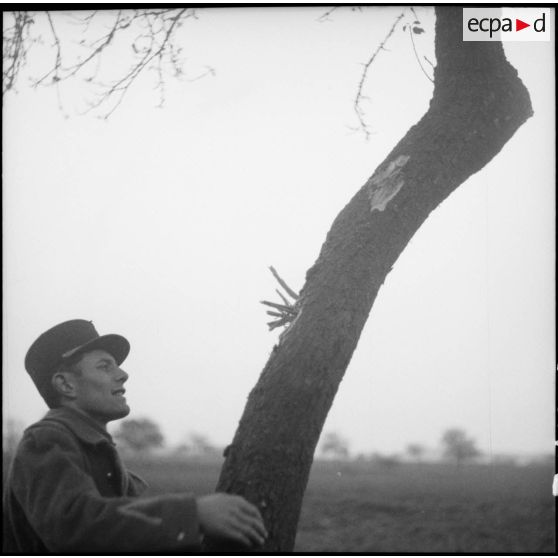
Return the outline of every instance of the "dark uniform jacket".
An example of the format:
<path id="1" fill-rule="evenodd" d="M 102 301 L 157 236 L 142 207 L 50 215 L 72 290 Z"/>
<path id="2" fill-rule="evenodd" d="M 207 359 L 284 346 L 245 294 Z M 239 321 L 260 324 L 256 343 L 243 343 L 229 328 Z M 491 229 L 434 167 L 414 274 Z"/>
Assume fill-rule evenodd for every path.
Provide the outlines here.
<path id="1" fill-rule="evenodd" d="M 85 415 L 67 408 L 51 409 L 44 418 L 26 430 L 15 454 L 5 488 L 4 509 L 3 552 L 9 554 L 75 553 L 80 554 L 177 552 L 198 549 L 200 536 L 195 499 L 189 494 L 177 494 L 148 498 L 137 498 L 147 486 L 141 479 L 124 468 L 110 436 Z"/>

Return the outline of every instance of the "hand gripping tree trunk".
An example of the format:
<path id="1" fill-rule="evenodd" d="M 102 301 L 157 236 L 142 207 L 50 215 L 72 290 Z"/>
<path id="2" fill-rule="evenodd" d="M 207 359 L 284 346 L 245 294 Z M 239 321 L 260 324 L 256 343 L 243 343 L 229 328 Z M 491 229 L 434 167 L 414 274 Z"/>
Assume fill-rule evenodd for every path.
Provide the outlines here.
<path id="1" fill-rule="evenodd" d="M 315 450 L 324 422 L 380 287 L 403 249 L 431 212 L 462 183 L 491 160 L 532 113 L 528 92 L 507 60 L 501 42 L 462 42 L 462 8 L 438 7 L 436 11 L 436 66 L 434 74 L 434 91 L 428 112 L 410 130 L 336 218 L 314 266 L 309 269 L 299 302 L 299 313 L 273 350 L 258 382 L 251 392 L 221 473 L 216 490 L 243 495 L 260 508 L 269 534 L 265 551 L 289 551 L 293 549 L 301 505 Z M 207 543 L 210 550 L 232 550 L 210 539 Z"/>

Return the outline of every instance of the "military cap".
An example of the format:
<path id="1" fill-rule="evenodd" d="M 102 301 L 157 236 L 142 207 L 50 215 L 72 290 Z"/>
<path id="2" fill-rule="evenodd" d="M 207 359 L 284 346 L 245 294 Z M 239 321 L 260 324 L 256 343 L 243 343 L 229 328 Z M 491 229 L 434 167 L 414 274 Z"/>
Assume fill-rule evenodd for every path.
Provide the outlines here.
<path id="1" fill-rule="evenodd" d="M 25 358 L 25 367 L 38 390 L 50 407 L 54 393 L 51 384 L 51 379 L 58 366 L 62 364 L 65 360 L 83 353 L 99 349 L 104 350 L 113 356 L 118 365 L 124 361 L 130 351 L 130 345 L 127 339 L 120 335 L 114 334 L 99 335 L 92 322 L 81 319 L 77 319 L 64 322 L 51 328 L 39 336 L 31 346 L 28 351 Z"/>

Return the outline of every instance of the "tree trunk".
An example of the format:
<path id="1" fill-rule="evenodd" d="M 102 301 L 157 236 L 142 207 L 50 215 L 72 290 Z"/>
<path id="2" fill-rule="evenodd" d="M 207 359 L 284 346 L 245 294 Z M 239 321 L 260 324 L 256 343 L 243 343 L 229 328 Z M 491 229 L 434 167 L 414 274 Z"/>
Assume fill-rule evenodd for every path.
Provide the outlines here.
<path id="1" fill-rule="evenodd" d="M 314 265 L 309 269 L 299 302 L 300 310 L 295 320 L 281 336 L 249 398 L 222 470 L 217 490 L 242 495 L 260 508 L 269 534 L 264 551 L 292 552 L 302 502 L 315 450 L 324 422 L 380 287 L 406 245 L 431 212 L 465 180 L 484 166 L 498 153 L 519 127 L 532 113 L 528 92 L 505 57 L 502 44 L 498 42 L 462 42 L 462 8 L 438 7 L 436 11 L 436 66 L 434 74 L 434 92 L 428 112 L 410 130 L 336 218 Z M 221 547 L 217 541 L 207 541 L 207 548 L 213 551 L 232 551 L 232 546 Z"/>

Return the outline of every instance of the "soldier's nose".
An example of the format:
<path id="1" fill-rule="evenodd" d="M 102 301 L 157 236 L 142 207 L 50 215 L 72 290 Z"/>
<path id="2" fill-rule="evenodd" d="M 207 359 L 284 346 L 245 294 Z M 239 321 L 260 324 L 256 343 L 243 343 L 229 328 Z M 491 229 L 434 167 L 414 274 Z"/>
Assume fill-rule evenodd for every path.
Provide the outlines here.
<path id="1" fill-rule="evenodd" d="M 129 376 L 123 369 L 119 368 L 119 373 L 118 380 L 124 383 L 128 380 Z"/>

